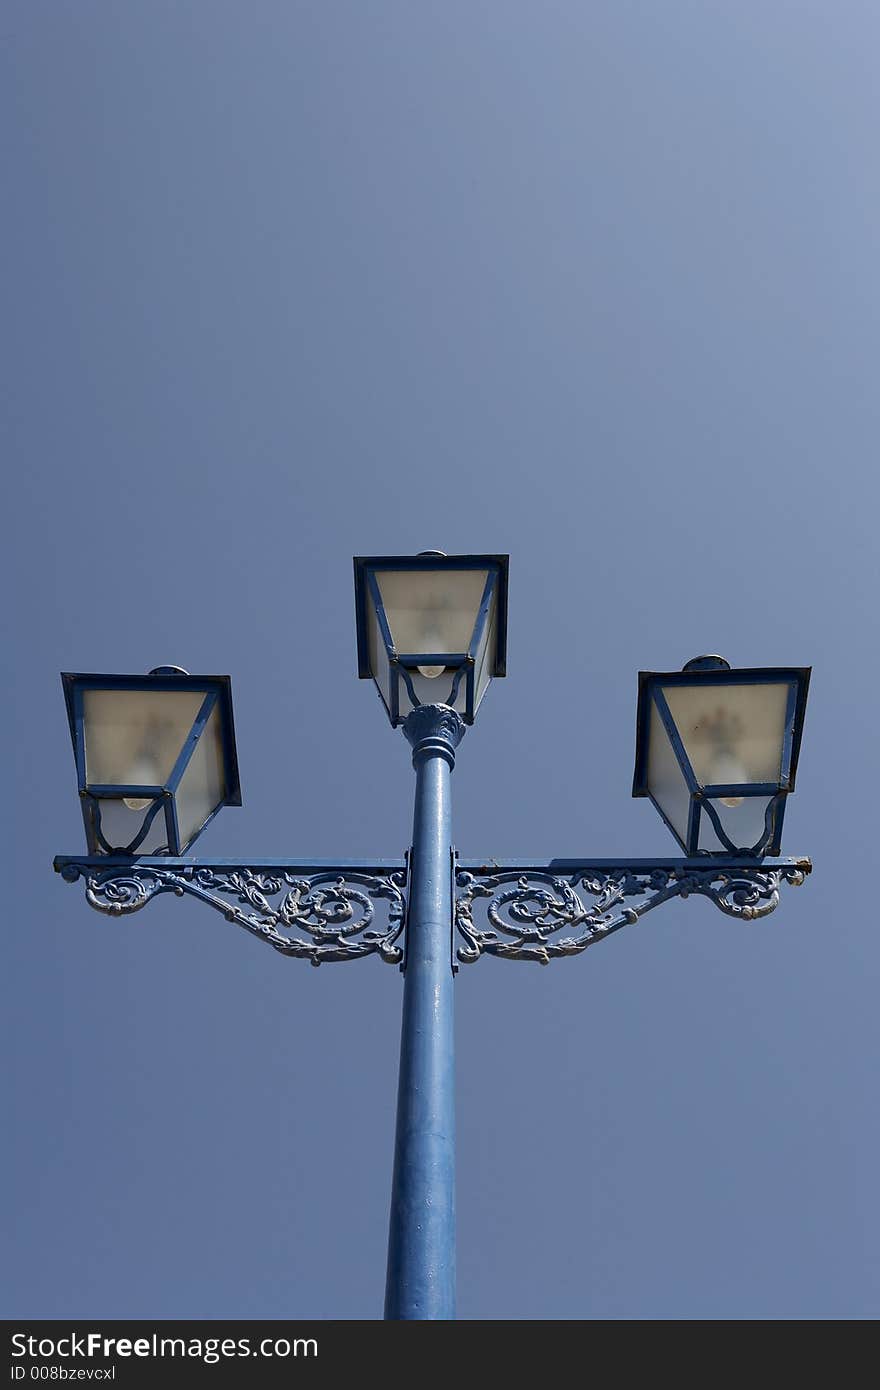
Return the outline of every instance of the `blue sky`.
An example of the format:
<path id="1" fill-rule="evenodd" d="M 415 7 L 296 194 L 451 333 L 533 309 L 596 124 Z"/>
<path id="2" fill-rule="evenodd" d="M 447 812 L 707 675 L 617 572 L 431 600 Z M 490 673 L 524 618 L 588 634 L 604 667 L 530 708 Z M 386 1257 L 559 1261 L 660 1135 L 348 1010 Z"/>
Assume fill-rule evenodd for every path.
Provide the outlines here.
<path id="1" fill-rule="evenodd" d="M 877 832 L 878 331 L 877 8 L 867 3 L 520 3 L 272 3 L 9 0 L 2 47 L 6 705 L 6 1032 L 8 1249 L 6 1317 L 373 1318 L 381 1314 L 401 994 L 400 974 L 375 960 L 316 969 L 278 956 L 197 903 L 164 899 L 122 923 L 98 916 L 50 870 L 54 853 L 78 853 L 83 839 L 58 671 L 142 671 L 163 662 L 232 675 L 244 806 L 221 814 L 198 846 L 204 856 L 399 856 L 409 842 L 412 786 L 408 749 L 356 672 L 350 556 L 423 550 L 510 552 L 509 676 L 491 687 L 454 771 L 455 840 L 463 856 L 648 856 L 669 853 L 668 833 L 648 803 L 630 800 L 637 673 L 717 650 L 735 665 L 814 665 L 797 791 L 787 813 L 784 853 L 812 855 L 816 872 L 761 925 L 735 924 L 698 899 L 664 908 L 582 957 L 541 968 L 486 959 L 458 974 L 459 1316 L 471 1319 L 875 1318 L 878 1306 L 876 999 L 880 957 L 870 873 Z"/>

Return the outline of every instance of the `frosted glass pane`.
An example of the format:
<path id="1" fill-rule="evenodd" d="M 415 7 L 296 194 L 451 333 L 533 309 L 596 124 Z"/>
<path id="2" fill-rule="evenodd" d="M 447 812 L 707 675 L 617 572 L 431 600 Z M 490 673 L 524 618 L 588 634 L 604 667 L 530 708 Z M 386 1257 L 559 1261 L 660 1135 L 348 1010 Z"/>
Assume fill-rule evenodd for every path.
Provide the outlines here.
<path id="1" fill-rule="evenodd" d="M 650 792 L 682 840 L 686 842 L 691 799 L 687 784 L 654 701 L 651 700 L 647 785 Z"/>
<path id="2" fill-rule="evenodd" d="M 144 823 L 149 807 L 133 811 L 126 806 L 124 801 L 106 798 L 98 800 L 102 834 L 112 849 L 123 851 L 134 841 Z M 156 814 L 145 839 L 135 852 L 139 855 L 157 854 L 168 850 L 166 821 L 163 807 Z"/>
<path id="3" fill-rule="evenodd" d="M 714 798 L 711 803 L 718 813 L 722 826 L 736 849 L 749 850 L 759 842 L 763 835 L 766 809 L 771 797 L 748 797 L 742 798 L 739 806 L 731 807 Z M 714 852 L 730 852 L 727 847 L 720 841 L 706 812 L 701 810 L 699 838 L 699 849 Z"/>
<path id="4" fill-rule="evenodd" d="M 749 782 L 779 784 L 787 702 L 791 684 L 781 682 L 770 684 L 715 685 L 709 686 L 665 686 L 663 691 L 698 782 L 703 785 Z"/>
<path id="5" fill-rule="evenodd" d="M 395 648 L 399 653 L 463 653 L 468 650 L 485 586 L 488 570 L 482 569 L 445 571 L 383 571 L 376 574 Z"/>
<path id="6" fill-rule="evenodd" d="M 367 622 L 369 653 L 371 671 L 387 708 L 390 713 L 390 673 L 387 653 L 380 633 L 378 620 L 372 599 L 372 595 L 368 593 L 367 606 Z"/>
<path id="7" fill-rule="evenodd" d="M 223 801 L 226 794 L 221 723 L 219 707 L 215 705 L 193 753 L 179 785 L 175 798 L 181 847 L 184 848 L 210 815 Z"/>
<path id="8" fill-rule="evenodd" d="M 421 704 L 450 704 L 450 696 L 457 669 L 447 668 L 437 678 L 430 678 L 423 675 L 417 670 L 407 670 L 417 698 Z M 466 710 L 467 676 L 466 671 L 461 678 L 456 698 L 451 707 L 463 714 Z M 405 683 L 401 676 L 399 685 L 400 715 L 406 716 L 413 704 Z"/>
<path id="9" fill-rule="evenodd" d="M 205 697 L 205 691 L 175 690 L 93 690 L 83 691 L 84 733 L 87 783 L 98 785 L 128 784 L 161 786 L 166 783 Z"/>
<path id="10" fill-rule="evenodd" d="M 475 694 L 474 709 L 478 707 L 483 695 L 491 680 L 496 651 L 496 631 L 497 585 L 492 594 L 484 635 L 476 655 L 475 668 Z"/>

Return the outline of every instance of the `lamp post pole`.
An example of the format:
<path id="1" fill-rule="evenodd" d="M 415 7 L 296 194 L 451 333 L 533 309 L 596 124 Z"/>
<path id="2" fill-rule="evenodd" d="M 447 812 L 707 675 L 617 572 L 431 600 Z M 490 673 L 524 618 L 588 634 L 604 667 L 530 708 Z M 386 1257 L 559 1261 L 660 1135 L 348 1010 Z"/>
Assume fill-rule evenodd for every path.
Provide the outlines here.
<path id="1" fill-rule="evenodd" d="M 455 1318 L 455 1137 L 452 913 L 451 773 L 465 725 L 455 711 L 443 705 L 424 705 L 411 712 L 402 729 L 412 747 L 416 782 L 406 946 L 397 1115 L 390 1218 L 385 1318 L 395 1320 L 439 1320 Z"/>

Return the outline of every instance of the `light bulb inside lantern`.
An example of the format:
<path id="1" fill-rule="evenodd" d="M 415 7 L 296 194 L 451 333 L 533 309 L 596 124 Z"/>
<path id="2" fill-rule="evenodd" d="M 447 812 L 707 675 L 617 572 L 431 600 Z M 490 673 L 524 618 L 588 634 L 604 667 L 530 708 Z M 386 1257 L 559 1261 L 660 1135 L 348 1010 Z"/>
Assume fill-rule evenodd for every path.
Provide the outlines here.
<path id="1" fill-rule="evenodd" d="M 749 781 L 749 776 L 746 770 L 736 757 L 729 753 L 719 753 L 712 763 L 712 781 L 717 784 L 728 784 L 745 783 Z M 740 796 L 723 796 L 718 798 L 723 806 L 734 809 L 742 805 L 745 798 Z"/>
<path id="2" fill-rule="evenodd" d="M 142 757 L 135 765 L 130 776 L 130 781 L 135 784 L 150 785 L 157 785 L 158 778 L 156 765 L 150 760 Z M 150 797 L 122 797 L 123 804 L 130 810 L 136 812 L 145 810 L 151 805 L 154 798 Z"/>
<path id="3" fill-rule="evenodd" d="M 423 639 L 423 649 L 438 651 L 443 649 L 445 640 L 443 634 L 436 629 L 429 629 L 425 634 Z M 429 679 L 436 679 L 443 675 L 447 668 L 444 664 L 439 665 L 418 665 L 417 669 L 422 676 Z"/>

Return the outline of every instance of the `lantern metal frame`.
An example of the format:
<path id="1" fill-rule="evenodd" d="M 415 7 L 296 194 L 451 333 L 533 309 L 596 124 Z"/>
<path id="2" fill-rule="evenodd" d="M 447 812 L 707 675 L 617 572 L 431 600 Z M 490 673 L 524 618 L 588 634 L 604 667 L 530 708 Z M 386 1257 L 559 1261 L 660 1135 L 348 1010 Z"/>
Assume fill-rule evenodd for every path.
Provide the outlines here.
<path id="1" fill-rule="evenodd" d="M 168 848 L 156 852 L 178 857 L 191 847 L 222 807 L 242 805 L 235 737 L 230 676 L 195 676 L 161 667 L 159 673 L 138 676 L 130 675 L 62 672 L 62 681 L 75 760 L 82 813 L 89 853 L 96 856 L 135 856 L 160 812 L 164 817 Z M 185 691 L 204 692 L 204 698 L 166 781 L 162 785 L 89 783 L 87 776 L 83 697 L 86 690 L 145 691 Z M 197 745 L 215 708 L 219 710 L 224 769 L 225 797 L 186 841 L 181 842 L 175 796 Z M 151 799 L 137 835 L 124 847 L 110 845 L 102 833 L 100 801 L 119 800 L 129 797 Z"/>
<path id="2" fill-rule="evenodd" d="M 393 728 L 403 724 L 409 712 L 422 704 L 415 693 L 411 675 L 419 666 L 442 665 L 454 672 L 445 704 L 454 706 L 463 682 L 465 686 L 465 707 L 460 713 L 465 724 L 472 725 L 476 714 L 475 664 L 494 597 L 496 606 L 496 636 L 491 668 L 491 677 L 506 677 L 508 580 L 509 557 L 505 555 L 475 555 L 447 556 L 437 551 L 414 556 L 353 557 L 354 570 L 358 673 L 359 679 L 373 679 Z M 384 571 L 413 572 L 484 570 L 488 573 L 467 651 L 458 653 L 400 652 L 395 645 L 376 574 Z M 389 699 L 385 701 L 371 664 L 368 625 L 368 606 L 371 600 L 374 606 L 381 638 L 389 663 Z M 401 685 L 410 701 L 410 709 L 402 708 Z"/>
<path id="3" fill-rule="evenodd" d="M 752 668 L 732 669 L 718 659 L 701 658 L 676 673 L 639 672 L 635 765 L 632 796 L 649 798 L 677 842 L 688 856 L 738 855 L 759 858 L 780 853 L 782 830 L 787 797 L 794 790 L 811 672 L 809 667 Z M 662 690 L 662 686 L 709 687 L 788 683 L 789 689 L 785 717 L 779 781 L 766 783 L 702 784 L 696 776 L 674 718 Z M 682 837 L 647 787 L 651 705 L 656 708 L 691 796 L 686 839 Z M 763 833 L 755 844 L 746 848 L 732 843 L 711 800 L 732 794 L 743 798 L 768 797 Z M 717 851 L 698 848 L 703 812 L 707 816 L 723 848 Z M 709 660 L 717 663 L 711 667 L 698 665 Z"/>

